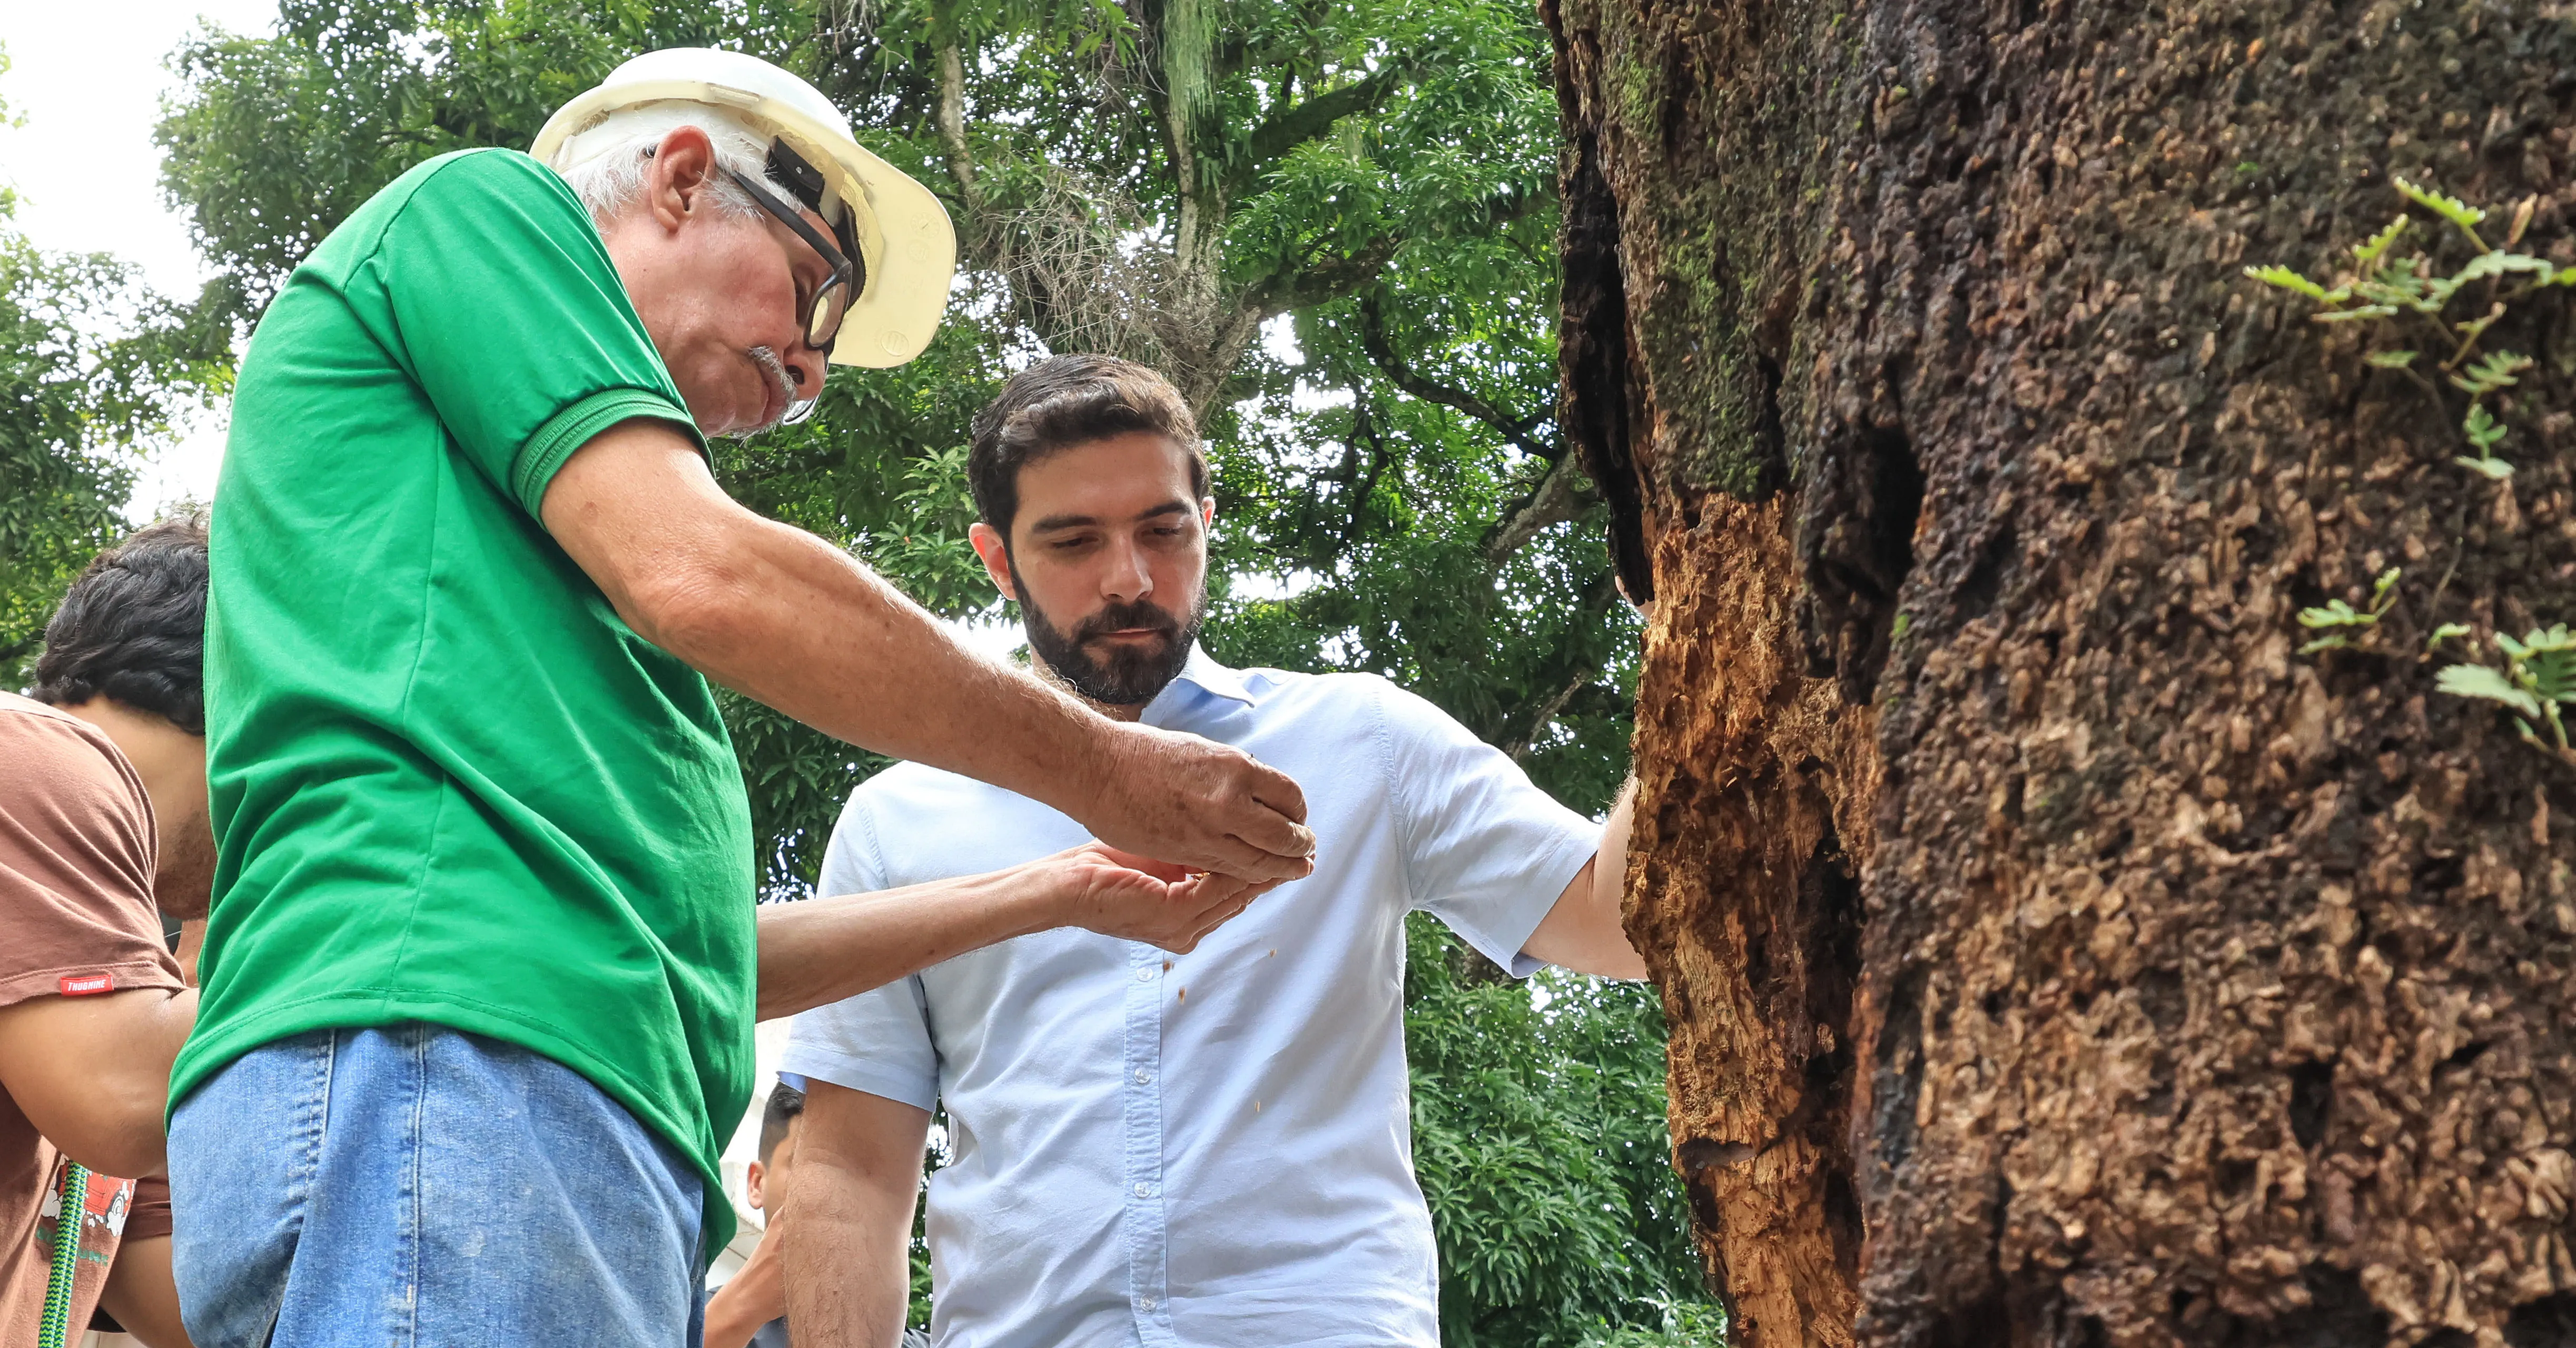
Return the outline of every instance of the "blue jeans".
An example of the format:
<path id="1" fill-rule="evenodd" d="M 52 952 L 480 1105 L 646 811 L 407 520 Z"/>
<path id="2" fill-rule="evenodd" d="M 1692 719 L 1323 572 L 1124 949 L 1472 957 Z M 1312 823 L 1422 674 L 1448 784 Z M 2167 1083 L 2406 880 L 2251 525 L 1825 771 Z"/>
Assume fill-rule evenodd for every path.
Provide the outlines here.
<path id="1" fill-rule="evenodd" d="M 551 1348 L 698 1348 L 702 1335 L 700 1176 L 677 1152 L 586 1079 L 545 1057 L 502 1042 L 415 1021 L 381 1029 L 316 1031 L 269 1043 L 225 1067 L 178 1105 L 169 1134 L 174 1269 L 186 1327 L 199 1348 L 478 1348 L 536 1344 Z"/>

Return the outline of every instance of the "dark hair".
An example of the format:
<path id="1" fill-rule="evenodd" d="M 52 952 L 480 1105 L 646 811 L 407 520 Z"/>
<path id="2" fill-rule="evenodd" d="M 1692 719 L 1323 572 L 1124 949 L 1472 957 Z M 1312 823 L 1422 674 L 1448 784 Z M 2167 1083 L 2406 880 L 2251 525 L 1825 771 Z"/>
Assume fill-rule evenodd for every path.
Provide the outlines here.
<path id="1" fill-rule="evenodd" d="M 805 1111 L 806 1097 L 802 1091 L 781 1082 L 772 1089 L 764 1111 L 758 1146 L 759 1159 L 764 1167 L 769 1166 L 776 1148 L 786 1135 L 793 1121 Z"/>
<path id="2" fill-rule="evenodd" d="M 1013 377 L 973 421 L 968 466 L 969 483 L 981 520 L 1008 539 L 1018 506 L 1017 478 L 1021 468 L 1066 449 L 1131 432 L 1152 432 L 1175 440 L 1188 454 L 1194 496 L 1207 496 L 1208 470 L 1189 405 L 1164 377 L 1144 365 L 1104 355 L 1080 354 L 1051 357 Z"/>
<path id="3" fill-rule="evenodd" d="M 57 705 L 76 704 L 101 696 L 134 709 L 159 714 L 190 734 L 204 735 L 202 668 L 208 585 L 208 534 L 204 513 L 192 511 L 148 525 L 96 557 L 68 589 L 44 633 L 44 648 L 35 665 L 34 698 Z"/>

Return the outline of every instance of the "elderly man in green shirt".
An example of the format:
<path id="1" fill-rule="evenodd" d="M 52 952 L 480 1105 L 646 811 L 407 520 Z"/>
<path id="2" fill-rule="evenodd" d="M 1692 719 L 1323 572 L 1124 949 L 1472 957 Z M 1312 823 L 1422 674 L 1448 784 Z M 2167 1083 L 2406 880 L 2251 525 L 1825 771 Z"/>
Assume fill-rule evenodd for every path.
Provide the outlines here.
<path id="1" fill-rule="evenodd" d="M 198 1024 L 173 1073 L 170 1149 L 180 1296 L 199 1348 L 357 1344 L 696 1345 L 699 1269 L 731 1232 L 715 1159 L 750 1090 L 753 1021 L 833 1001 L 998 939 L 1069 924 L 1185 949 L 1268 885 L 1306 873 L 1312 847 L 1297 786 L 1232 748 L 1103 718 L 1045 683 L 976 658 L 864 567 L 820 539 L 737 507 L 709 475 L 703 437 L 757 432 L 813 402 L 830 362 L 898 365 L 926 344 L 947 295 L 954 242 L 934 197 L 857 146 L 843 117 L 809 84 L 750 56 L 688 48 L 641 56 L 556 115 L 530 155 L 491 149 L 436 158 L 390 184 L 318 246 L 269 307 L 243 360 L 214 516 L 206 672 L 209 772 L 220 849 Z M 965 881 L 755 911 L 748 803 L 708 677 L 858 746 L 967 774 L 1058 807 L 1104 843 Z"/>

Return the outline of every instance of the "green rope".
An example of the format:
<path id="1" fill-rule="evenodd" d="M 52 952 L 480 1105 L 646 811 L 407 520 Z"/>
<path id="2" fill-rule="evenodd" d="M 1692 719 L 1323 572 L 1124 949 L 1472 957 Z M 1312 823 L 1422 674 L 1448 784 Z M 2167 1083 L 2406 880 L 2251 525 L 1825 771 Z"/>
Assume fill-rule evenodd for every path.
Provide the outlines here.
<path id="1" fill-rule="evenodd" d="M 78 1163 L 66 1160 L 61 1198 L 55 1228 L 50 1272 L 37 1339 L 38 1348 L 63 1348 L 67 1340 L 67 1324 L 78 1267 L 79 1251 L 85 1218 L 89 1171 Z"/>

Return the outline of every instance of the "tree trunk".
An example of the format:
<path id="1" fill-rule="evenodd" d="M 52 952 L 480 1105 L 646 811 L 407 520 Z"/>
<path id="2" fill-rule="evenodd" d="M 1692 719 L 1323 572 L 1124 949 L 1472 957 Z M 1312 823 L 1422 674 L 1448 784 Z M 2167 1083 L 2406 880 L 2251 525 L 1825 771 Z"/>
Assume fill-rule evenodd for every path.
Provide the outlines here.
<path id="1" fill-rule="evenodd" d="M 2435 670 L 2489 637 L 2576 618 L 2576 521 L 2569 509 L 2576 361 L 2565 289 L 2520 304 L 2488 338 L 2540 360 L 2501 404 L 2520 472 L 2497 484 L 2459 468 L 2461 395 L 2363 364 L 2364 335 L 2240 274 L 2275 261 L 2317 274 L 2398 212 L 2397 176 L 2495 207 L 2536 195 L 2524 249 L 2576 264 L 2569 111 L 2576 94 L 2576 6 L 2524 0 L 2287 0 L 2220 7 L 2130 0 L 1868 0 L 1850 7 L 1765 0 L 1547 0 L 1565 120 L 1564 424 L 1618 515 L 1613 546 L 1629 593 L 1656 597 L 1637 714 L 1641 791 L 1628 913 L 1672 1019 L 1671 1124 L 1710 1271 L 1742 1345 L 2576 1344 L 2568 1201 L 2576 1180 L 2576 769 L 2518 741 L 2511 715 L 2434 689 Z M 2297 611 L 2339 597 L 2367 609 L 2372 577 L 2395 565 L 2397 603 L 2347 649 L 2304 654 Z M 2474 633 L 2424 654 L 2440 623 Z"/>

